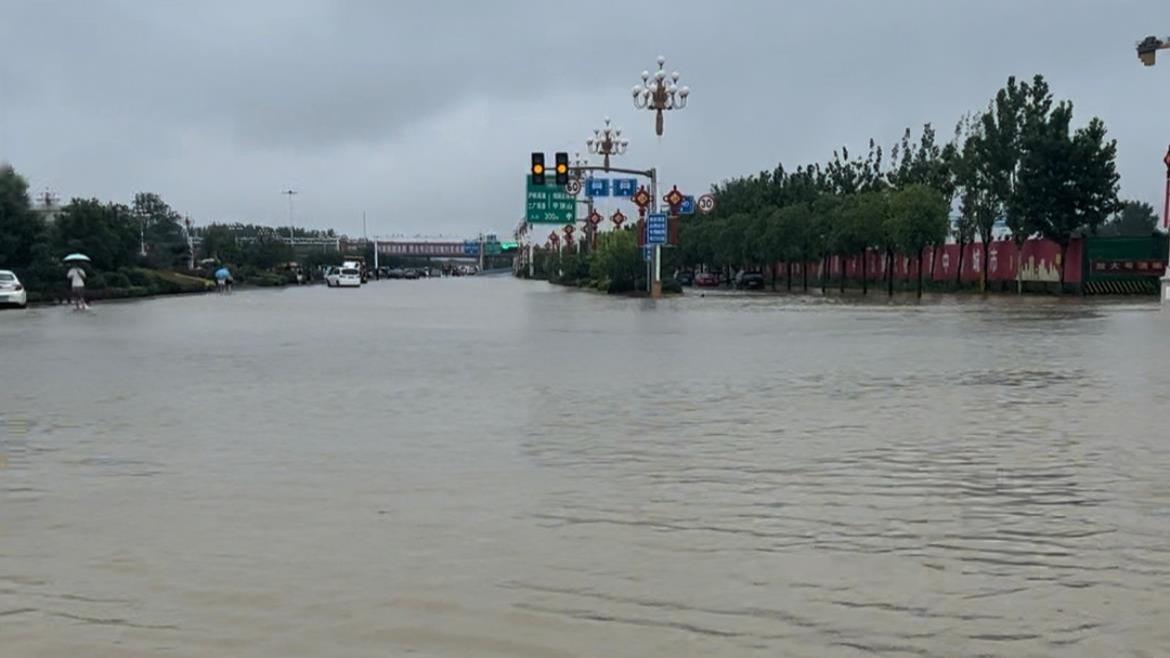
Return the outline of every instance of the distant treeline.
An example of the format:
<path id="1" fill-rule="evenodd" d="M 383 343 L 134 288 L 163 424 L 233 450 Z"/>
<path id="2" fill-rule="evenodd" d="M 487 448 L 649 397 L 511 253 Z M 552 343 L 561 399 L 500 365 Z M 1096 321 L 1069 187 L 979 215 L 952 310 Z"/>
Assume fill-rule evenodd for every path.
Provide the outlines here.
<path id="1" fill-rule="evenodd" d="M 100 276 L 95 281 L 123 281 L 127 273 L 137 269 L 187 271 L 192 262 L 211 258 L 245 272 L 267 270 L 295 259 L 296 254 L 287 242 L 288 228 L 281 229 L 247 223 L 213 224 L 191 228 L 191 236 L 198 239 L 197 253 L 191 254 L 184 217 L 154 193 L 137 193 L 131 204 L 76 198 L 57 208 L 32 208 L 27 181 L 8 164 L 0 167 L 0 269 L 13 269 L 31 291 L 55 289 L 64 285 L 64 270 L 60 260 L 68 253 L 79 252 L 91 257 L 90 267 Z M 295 237 L 336 238 L 334 231 L 298 228 L 293 229 Z M 312 260 L 330 261 L 337 255 L 314 254 Z"/>

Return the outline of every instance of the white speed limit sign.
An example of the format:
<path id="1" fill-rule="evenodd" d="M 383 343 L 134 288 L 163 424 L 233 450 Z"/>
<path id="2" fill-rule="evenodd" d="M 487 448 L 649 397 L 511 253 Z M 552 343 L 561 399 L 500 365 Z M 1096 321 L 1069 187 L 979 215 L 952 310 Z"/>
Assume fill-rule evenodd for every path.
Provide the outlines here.
<path id="1" fill-rule="evenodd" d="M 569 195 L 576 196 L 581 192 L 582 186 L 580 181 L 575 179 L 571 179 L 565 186 L 565 190 Z"/>
<path id="2" fill-rule="evenodd" d="M 699 211 L 705 214 L 714 210 L 715 206 L 715 200 L 713 196 L 709 194 L 704 194 L 698 198 L 696 205 Z"/>

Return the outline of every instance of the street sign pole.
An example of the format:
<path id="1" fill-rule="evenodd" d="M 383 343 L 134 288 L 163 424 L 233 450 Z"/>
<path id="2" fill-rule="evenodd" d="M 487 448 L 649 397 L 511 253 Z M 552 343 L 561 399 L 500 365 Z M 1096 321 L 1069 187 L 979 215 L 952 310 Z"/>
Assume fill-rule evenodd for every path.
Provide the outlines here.
<path id="1" fill-rule="evenodd" d="M 1170 151 L 1169 149 L 1164 159 L 1167 171 L 1165 207 L 1163 219 L 1163 227 L 1166 231 L 1168 248 L 1166 262 L 1166 269 L 1161 280 L 1161 298 L 1163 307 L 1170 307 Z"/>
<path id="2" fill-rule="evenodd" d="M 655 244 L 653 248 L 653 254 L 651 266 L 652 272 L 650 287 L 650 295 L 652 299 L 658 299 L 662 297 L 661 265 L 662 253 L 660 244 Z M 658 213 L 657 172 L 656 168 L 650 168 L 649 173 L 651 185 L 651 212 Z"/>

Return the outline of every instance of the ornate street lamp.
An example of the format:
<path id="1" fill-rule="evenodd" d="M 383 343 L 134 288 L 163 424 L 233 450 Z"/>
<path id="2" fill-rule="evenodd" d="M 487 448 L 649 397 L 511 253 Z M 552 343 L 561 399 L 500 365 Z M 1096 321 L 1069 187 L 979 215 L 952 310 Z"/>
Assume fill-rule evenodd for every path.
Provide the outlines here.
<path id="1" fill-rule="evenodd" d="M 686 107 L 690 91 L 687 86 L 678 87 L 680 74 L 676 71 L 671 74 L 668 82 L 665 67 L 666 58 L 660 55 L 657 60 L 658 68 L 652 79 L 648 71 L 641 72 L 642 84 L 634 86 L 632 90 L 633 101 L 636 109 L 647 109 L 656 113 L 656 134 L 661 137 L 663 133 L 663 111 L 681 109 Z"/>
<path id="2" fill-rule="evenodd" d="M 625 153 L 629 143 L 626 139 L 621 138 L 621 128 L 610 128 L 611 119 L 605 116 L 603 129 L 594 129 L 594 136 L 586 141 L 588 151 L 592 154 L 603 156 L 603 166 L 607 171 L 610 166 L 610 155 L 621 155 Z"/>
<path id="3" fill-rule="evenodd" d="M 1163 39 L 1153 36 L 1149 36 L 1137 43 L 1137 53 L 1140 61 L 1147 66 L 1154 66 L 1156 62 L 1156 57 L 1157 51 L 1170 49 L 1170 36 Z"/>
<path id="4" fill-rule="evenodd" d="M 574 158 L 571 163 L 570 174 L 578 180 L 583 181 L 586 173 L 583 168 L 588 166 L 589 164 L 588 160 L 582 157 L 579 152 L 574 154 Z"/>

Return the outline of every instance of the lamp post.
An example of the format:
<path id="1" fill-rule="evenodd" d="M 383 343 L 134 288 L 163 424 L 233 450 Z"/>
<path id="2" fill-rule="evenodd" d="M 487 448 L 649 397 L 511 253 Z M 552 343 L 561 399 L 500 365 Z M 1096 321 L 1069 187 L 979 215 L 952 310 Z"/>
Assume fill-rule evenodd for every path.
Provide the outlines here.
<path id="1" fill-rule="evenodd" d="M 570 175 L 575 179 L 583 182 L 585 175 L 585 169 L 583 169 L 589 165 L 588 159 L 582 157 L 579 152 L 574 154 L 574 158 L 571 164 Z"/>
<path id="2" fill-rule="evenodd" d="M 195 268 L 195 256 L 194 243 L 192 235 L 192 229 L 193 223 L 190 217 L 186 216 L 184 219 L 185 236 L 187 241 L 188 253 L 188 269 L 193 272 Z"/>
<path id="3" fill-rule="evenodd" d="M 1137 44 L 1137 53 L 1140 61 L 1146 66 L 1154 66 L 1156 62 L 1156 51 L 1170 49 L 1170 36 L 1162 39 L 1154 36 L 1148 36 Z"/>
<path id="4" fill-rule="evenodd" d="M 290 234 L 290 248 L 295 248 L 295 239 L 293 223 L 293 197 L 299 193 L 295 190 L 289 189 L 281 192 L 281 194 L 288 196 L 288 217 Z"/>
<path id="5" fill-rule="evenodd" d="M 140 257 L 145 257 L 147 254 L 145 243 L 145 228 L 147 220 L 147 212 L 140 210 L 138 213 L 138 217 L 140 225 Z"/>
<path id="6" fill-rule="evenodd" d="M 676 71 L 671 74 L 668 83 L 665 68 L 666 57 L 660 55 L 657 60 L 658 69 L 653 76 L 647 71 L 641 72 L 642 84 L 634 86 L 632 90 L 634 104 L 637 109 L 647 109 L 656 113 L 656 134 L 661 137 L 663 133 L 665 111 L 685 108 L 690 92 L 687 86 L 679 87 L 677 84 L 681 75 Z"/>
<path id="7" fill-rule="evenodd" d="M 1160 296 L 1163 304 L 1170 304 L 1170 149 L 1163 160 L 1167 168 L 1167 175 L 1163 221 L 1163 228 L 1167 231 L 1168 247 L 1166 269 L 1161 280 L 1161 292 Z M 1170 50 L 1170 37 L 1162 39 L 1152 36 L 1148 36 L 1137 44 L 1136 48 L 1139 59 L 1146 67 L 1155 66 L 1157 51 L 1162 50 Z"/>
<path id="8" fill-rule="evenodd" d="M 665 69 L 666 58 L 660 55 L 657 59 L 658 70 L 651 76 L 649 71 L 641 71 L 642 84 L 632 87 L 632 97 L 635 108 L 648 110 L 655 113 L 655 132 L 660 138 L 663 134 L 665 111 L 685 109 L 691 90 L 686 86 L 678 87 L 680 75 L 676 70 L 668 76 Z M 661 298 L 661 245 L 655 245 L 652 254 L 652 267 L 650 293 L 652 298 Z M 652 212 L 657 212 L 657 193 L 656 176 L 652 178 L 650 194 Z"/>
<path id="9" fill-rule="evenodd" d="M 594 129 L 594 136 L 586 141 L 588 151 L 592 154 L 603 156 L 603 167 L 608 171 L 610 167 L 610 156 L 615 155 L 621 155 L 625 153 L 629 143 L 626 139 L 621 138 L 621 128 L 610 128 L 611 121 L 609 117 L 605 117 L 603 129 Z"/>

